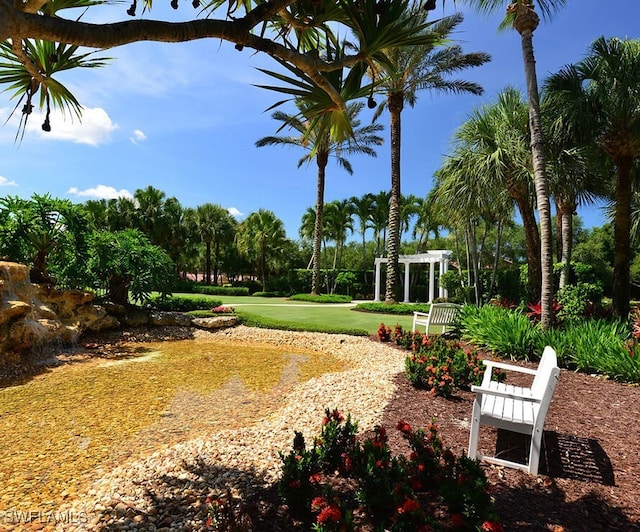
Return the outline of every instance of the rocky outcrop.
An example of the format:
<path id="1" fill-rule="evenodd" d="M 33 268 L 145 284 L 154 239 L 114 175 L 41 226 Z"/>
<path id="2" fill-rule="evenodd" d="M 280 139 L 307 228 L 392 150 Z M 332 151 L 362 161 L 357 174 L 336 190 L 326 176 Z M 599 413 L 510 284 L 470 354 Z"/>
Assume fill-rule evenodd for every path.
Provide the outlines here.
<path id="1" fill-rule="evenodd" d="M 235 325 L 237 321 L 234 317 L 203 318 L 197 324 L 189 315 L 176 312 L 161 312 L 151 309 L 119 305 L 109 302 L 96 302 L 93 292 L 78 290 L 59 290 L 49 285 L 37 285 L 30 282 L 28 266 L 16 263 L 0 261 L 0 367 L 14 363 L 20 358 L 20 354 L 35 347 L 54 342 L 73 344 L 86 331 L 96 332 L 123 327 L 156 326 L 196 326 L 206 328 L 216 328 Z"/>

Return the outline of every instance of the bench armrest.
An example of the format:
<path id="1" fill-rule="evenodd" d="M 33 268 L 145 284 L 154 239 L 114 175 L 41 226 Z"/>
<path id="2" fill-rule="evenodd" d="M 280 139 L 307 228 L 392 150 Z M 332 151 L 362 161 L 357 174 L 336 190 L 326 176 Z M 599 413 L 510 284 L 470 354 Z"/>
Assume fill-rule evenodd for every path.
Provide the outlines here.
<path id="1" fill-rule="evenodd" d="M 414 311 L 413 314 L 414 316 L 419 317 L 426 317 L 430 314 L 428 313 L 418 311 Z"/>
<path id="2" fill-rule="evenodd" d="M 480 394 L 484 394 L 513 399 L 536 403 L 540 403 L 543 399 L 541 398 L 534 397 L 529 394 L 516 393 L 499 390 L 482 386 L 477 386 L 473 385 L 471 391 Z"/>
<path id="3" fill-rule="evenodd" d="M 493 368 L 503 369 L 517 372 L 532 375 L 537 375 L 537 370 L 532 369 L 513 365 L 490 360 L 482 360 L 483 363 L 489 371 Z"/>

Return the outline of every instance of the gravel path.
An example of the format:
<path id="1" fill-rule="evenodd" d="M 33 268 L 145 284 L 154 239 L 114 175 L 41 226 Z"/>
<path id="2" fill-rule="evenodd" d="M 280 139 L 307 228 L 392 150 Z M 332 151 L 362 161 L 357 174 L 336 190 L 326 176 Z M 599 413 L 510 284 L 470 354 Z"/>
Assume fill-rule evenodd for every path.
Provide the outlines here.
<path id="1" fill-rule="evenodd" d="M 264 342 L 274 345 L 311 349 L 330 354 L 346 362 L 349 369 L 339 373 L 326 374 L 295 386 L 282 400 L 280 407 L 252 425 L 235 430 L 222 430 L 208 437 L 191 440 L 160 450 L 143 459 L 125 463 L 110 471 L 95 471 L 95 481 L 81 497 L 60 507 L 56 515 L 55 530 L 75 531 L 122 530 L 202 530 L 206 519 L 206 497 L 227 493 L 237 499 L 278 479 L 281 462 L 278 453 L 290 450 L 295 430 L 302 432 L 309 442 L 318 434 L 325 408 L 337 408 L 358 421 L 361 433 L 381 422 L 384 409 L 396 391 L 392 378 L 403 370 L 404 358 L 397 349 L 361 337 L 265 330 L 239 326 L 215 332 L 197 331 L 196 338 L 212 337 L 227 342 Z M 225 400 L 232 400 L 234 393 L 227 393 Z M 242 401 L 241 393 L 234 400 Z"/>

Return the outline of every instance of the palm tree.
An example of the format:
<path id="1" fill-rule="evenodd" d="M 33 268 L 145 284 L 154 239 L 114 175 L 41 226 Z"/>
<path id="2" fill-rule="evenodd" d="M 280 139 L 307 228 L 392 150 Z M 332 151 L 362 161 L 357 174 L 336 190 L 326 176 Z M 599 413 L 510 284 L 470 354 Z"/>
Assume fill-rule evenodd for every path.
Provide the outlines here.
<path id="1" fill-rule="evenodd" d="M 381 257 L 386 246 L 387 234 L 387 228 L 389 217 L 390 192 L 386 191 L 382 191 L 374 196 L 374 201 L 372 207 L 371 220 L 374 233 L 374 237 L 376 244 L 375 253 L 376 257 Z"/>
<path id="2" fill-rule="evenodd" d="M 136 218 L 137 226 L 149 239 L 155 245 L 162 245 L 158 232 L 161 222 L 166 194 L 162 191 L 151 186 L 148 186 L 144 189 L 137 189 L 134 193 L 134 199 L 137 205 L 137 216 Z"/>
<path id="3" fill-rule="evenodd" d="M 360 197 L 354 196 L 350 199 L 352 213 L 358 216 L 360 233 L 362 237 L 362 267 L 363 271 L 367 271 L 366 242 L 366 233 L 367 229 L 373 228 L 372 221 L 372 210 L 375 199 L 374 194 L 368 193 Z"/>
<path id="4" fill-rule="evenodd" d="M 534 9 L 534 0 L 463 0 L 468 4 L 483 12 L 493 12 L 506 6 L 506 16 L 501 25 L 502 30 L 511 27 L 520 33 L 529 106 L 529 121 L 536 201 L 540 224 L 541 288 L 541 327 L 548 328 L 552 323 L 553 286 L 553 271 L 552 238 L 550 203 L 543 147 L 544 141 L 541 122 L 540 103 L 533 45 L 533 33 L 537 27 L 540 19 Z M 549 18 L 552 13 L 566 4 L 566 0 L 537 0 L 537 4 L 544 17 Z"/>
<path id="5" fill-rule="evenodd" d="M 383 128 L 375 123 L 361 128 L 357 117 L 363 106 L 361 102 L 348 104 L 346 117 L 332 113 L 326 113 L 322 121 L 312 120 L 312 107 L 307 100 L 298 100 L 298 107 L 300 111 L 297 115 L 291 115 L 278 111 L 272 115 L 274 119 L 281 121 L 283 125 L 296 131 L 300 135 L 283 137 L 269 136 L 256 141 L 256 146 L 291 145 L 303 148 L 308 152 L 298 161 L 298 167 L 315 159 L 317 167 L 317 187 L 312 261 L 313 265 L 311 293 L 317 295 L 319 291 L 320 267 L 320 260 L 323 226 L 324 196 L 326 169 L 330 157 L 334 157 L 340 166 L 350 174 L 354 173 L 351 164 L 343 155 L 364 154 L 375 157 L 376 153 L 371 146 L 381 145 L 383 141 L 376 133 Z M 332 132 L 333 127 L 332 120 L 339 118 L 348 120 L 352 134 L 347 137 Z"/>
<path id="6" fill-rule="evenodd" d="M 386 303 L 396 302 L 396 294 L 399 284 L 398 261 L 400 244 L 401 206 L 401 114 L 406 103 L 413 108 L 417 99 L 417 92 L 423 90 L 443 91 L 444 92 L 481 94 L 482 88 L 475 83 L 449 79 L 450 74 L 463 69 L 484 64 L 491 58 L 485 53 L 464 54 L 460 46 L 452 45 L 436 48 L 447 40 L 450 34 L 462 21 L 462 14 L 458 14 L 443 18 L 426 31 L 434 37 L 430 44 L 405 47 L 390 47 L 385 49 L 379 61 L 374 61 L 373 77 L 380 81 L 377 91 L 385 93 L 386 99 L 377 109 L 376 117 L 380 115 L 385 108 L 389 110 L 390 118 L 391 160 L 391 190 L 388 221 L 389 235 L 387 246 L 388 256 L 385 298 Z M 420 27 L 426 22 L 427 12 L 422 5 L 418 5 L 404 12 L 405 24 L 410 27 Z"/>
<path id="7" fill-rule="evenodd" d="M 528 268 L 528 296 L 534 300 L 539 299 L 541 278 L 540 267 L 540 238 L 534 208 L 534 195 L 531 176 L 531 152 L 529 148 L 529 136 L 527 107 L 519 92 L 511 87 L 500 92 L 496 104 L 476 109 L 469 118 L 454 134 L 455 143 L 453 153 L 443 167 L 451 187 L 455 190 L 455 195 L 448 193 L 448 202 L 456 201 L 463 212 L 476 210 L 466 203 L 493 197 L 495 205 L 503 205 L 497 199 L 505 192 L 517 206 L 522 219 L 526 237 Z M 511 212 L 511 208 L 506 208 L 505 212 Z"/>
<path id="8" fill-rule="evenodd" d="M 351 205 L 349 200 L 335 200 L 325 205 L 324 229 L 328 237 L 335 242 L 334 258 L 332 269 L 340 269 L 342 253 L 347 236 L 348 231 L 353 231 L 353 225 Z"/>
<path id="9" fill-rule="evenodd" d="M 600 150 L 610 159 L 616 170 L 614 235 L 615 245 L 614 272 L 612 303 L 614 315 L 626 319 L 630 308 L 629 294 L 631 253 L 630 234 L 632 223 L 632 197 L 635 166 L 640 155 L 640 95 L 636 89 L 640 73 L 640 41 L 601 37 L 592 43 L 588 56 L 577 64 L 567 66 L 547 80 L 546 89 L 571 118 L 577 130 L 589 133 L 587 140 L 595 141 Z"/>
<path id="10" fill-rule="evenodd" d="M 262 281 L 263 291 L 267 291 L 267 281 L 270 262 L 275 262 L 282 257 L 287 240 L 283 222 L 274 215 L 273 211 L 261 209 L 259 211 L 252 213 L 240 224 L 236 238 L 238 249 L 256 265 Z"/>
<path id="11" fill-rule="evenodd" d="M 210 203 L 205 203 L 197 207 L 195 211 L 191 211 L 191 222 L 197 229 L 197 233 L 205 244 L 205 282 L 211 285 L 212 263 L 212 246 L 213 248 L 213 262 L 214 282 L 217 282 L 218 270 L 220 255 L 220 246 L 226 242 L 231 242 L 234 237 L 234 231 L 235 221 L 225 208 L 219 205 Z"/>

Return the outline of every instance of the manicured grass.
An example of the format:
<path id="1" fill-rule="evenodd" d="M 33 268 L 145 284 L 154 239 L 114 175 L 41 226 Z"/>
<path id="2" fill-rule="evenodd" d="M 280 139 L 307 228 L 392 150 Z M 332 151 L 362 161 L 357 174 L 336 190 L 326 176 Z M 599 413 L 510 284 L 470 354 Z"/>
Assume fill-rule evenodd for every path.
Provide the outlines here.
<path id="1" fill-rule="evenodd" d="M 391 314 L 360 312 L 353 310 L 353 306 L 344 306 L 337 304 L 315 304 L 306 302 L 292 301 L 285 298 L 268 298 L 221 296 L 223 300 L 223 305 L 234 307 L 238 315 L 242 317 L 243 313 L 256 315 L 285 324 L 290 324 L 290 328 L 294 330 L 300 330 L 308 327 L 334 330 L 345 329 L 358 329 L 365 330 L 369 334 L 376 334 L 380 323 L 383 323 L 392 327 L 399 323 L 404 329 L 410 329 L 412 324 L 412 316 L 402 316 Z"/>

